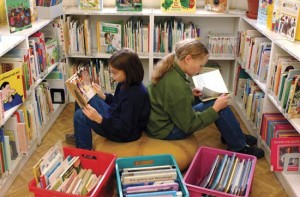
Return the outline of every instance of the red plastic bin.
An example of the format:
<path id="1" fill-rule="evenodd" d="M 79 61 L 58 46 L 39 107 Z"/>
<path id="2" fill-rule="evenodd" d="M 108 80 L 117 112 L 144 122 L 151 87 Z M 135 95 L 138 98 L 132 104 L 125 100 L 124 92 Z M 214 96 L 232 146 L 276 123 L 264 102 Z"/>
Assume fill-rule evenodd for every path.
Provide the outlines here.
<path id="1" fill-rule="evenodd" d="M 92 151 L 81 149 L 63 147 L 64 155 L 67 156 L 69 155 L 74 156 L 79 156 L 80 158 L 81 164 L 84 169 L 91 169 L 97 176 L 102 175 L 101 179 L 97 185 L 87 196 L 92 196 L 96 197 L 101 196 L 105 197 L 109 196 L 113 196 L 114 188 L 114 181 L 115 165 L 116 155 L 114 154 L 96 151 Z M 43 197 L 54 196 L 58 197 L 79 196 L 79 195 L 70 194 L 54 191 L 44 189 L 37 187 L 35 179 L 32 179 L 29 184 L 29 191 L 33 192 L 35 197 Z"/>
<path id="2" fill-rule="evenodd" d="M 224 192 L 213 190 L 206 188 L 198 186 L 199 182 L 206 176 L 210 169 L 217 155 L 221 154 L 223 155 L 228 154 L 228 156 L 233 156 L 234 152 L 213 148 L 205 147 L 204 146 L 199 148 L 195 156 L 184 177 L 185 182 L 190 195 L 190 197 L 197 197 L 201 196 L 205 194 L 214 196 L 219 197 L 237 197 L 237 195 L 229 194 Z M 252 165 L 248 180 L 247 185 L 246 191 L 244 197 L 248 197 L 250 192 L 252 182 L 257 159 L 255 156 L 248 155 L 239 153 L 235 153 L 237 158 L 242 159 L 248 159 L 252 160 Z"/>

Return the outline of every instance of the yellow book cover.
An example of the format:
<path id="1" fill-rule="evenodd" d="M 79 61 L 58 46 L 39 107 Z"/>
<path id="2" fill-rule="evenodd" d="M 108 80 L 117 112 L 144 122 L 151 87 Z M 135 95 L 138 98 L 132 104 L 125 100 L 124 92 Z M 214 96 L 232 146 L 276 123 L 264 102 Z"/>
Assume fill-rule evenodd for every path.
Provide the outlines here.
<path id="1" fill-rule="evenodd" d="M 24 102 L 24 88 L 25 88 L 23 80 L 22 68 L 20 67 L 19 67 L 4 73 L 0 75 L 0 89 L 2 90 L 3 98 L 4 111 L 6 111 Z"/>
<path id="2" fill-rule="evenodd" d="M 161 0 L 161 11 L 165 12 L 169 12 L 186 13 L 194 13 L 196 10 L 196 0 Z"/>
<path id="3" fill-rule="evenodd" d="M 274 4 L 274 0 L 269 0 L 267 6 L 267 22 L 266 20 L 267 29 L 272 30 L 273 24 L 273 12 Z"/>

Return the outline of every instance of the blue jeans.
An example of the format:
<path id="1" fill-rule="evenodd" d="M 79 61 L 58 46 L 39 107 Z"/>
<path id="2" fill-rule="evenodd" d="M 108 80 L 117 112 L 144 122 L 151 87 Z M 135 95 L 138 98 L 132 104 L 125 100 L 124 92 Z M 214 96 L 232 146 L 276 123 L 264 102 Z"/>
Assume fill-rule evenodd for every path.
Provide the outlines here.
<path id="1" fill-rule="evenodd" d="M 104 137 L 108 137 L 106 133 L 104 132 L 102 126 L 97 123 L 91 120 L 87 117 L 85 115 L 83 112 L 75 102 L 75 112 L 73 122 L 74 120 L 74 132 L 76 144 L 76 147 L 79 148 L 91 150 L 92 148 L 92 130 L 98 134 Z M 105 101 L 96 95 L 91 99 L 90 99 L 89 103 L 98 113 L 102 115 L 106 115 L 108 112 L 109 105 L 106 104 Z"/>
<path id="2" fill-rule="evenodd" d="M 228 146 L 229 150 L 236 151 L 238 151 L 244 148 L 246 144 L 246 140 L 242 130 L 241 130 L 239 122 L 238 122 L 230 108 L 231 107 L 227 107 L 220 111 L 219 112 L 219 117 L 215 122 L 216 126 L 224 139 L 226 142 Z M 190 135 L 185 133 L 175 126 L 171 133 L 164 139 L 169 140 L 175 140 L 182 139 Z M 203 111 L 210 107 L 214 104 L 215 100 L 211 100 L 213 101 L 203 102 L 199 103 L 193 106 L 194 110 L 197 111 Z"/>

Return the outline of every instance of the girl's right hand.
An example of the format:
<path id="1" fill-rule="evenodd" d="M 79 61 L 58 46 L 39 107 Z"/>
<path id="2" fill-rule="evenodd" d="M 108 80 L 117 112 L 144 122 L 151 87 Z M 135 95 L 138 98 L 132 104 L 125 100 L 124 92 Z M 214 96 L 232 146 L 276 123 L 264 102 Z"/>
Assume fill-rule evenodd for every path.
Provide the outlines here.
<path id="1" fill-rule="evenodd" d="M 228 106 L 228 100 L 230 96 L 230 95 L 223 94 L 217 98 L 213 106 L 211 107 L 217 112 L 218 112 Z"/>
<path id="2" fill-rule="evenodd" d="M 100 85 L 96 84 L 97 83 L 92 83 L 92 86 L 96 92 L 98 96 L 104 100 L 106 99 L 106 96 L 103 92 Z"/>

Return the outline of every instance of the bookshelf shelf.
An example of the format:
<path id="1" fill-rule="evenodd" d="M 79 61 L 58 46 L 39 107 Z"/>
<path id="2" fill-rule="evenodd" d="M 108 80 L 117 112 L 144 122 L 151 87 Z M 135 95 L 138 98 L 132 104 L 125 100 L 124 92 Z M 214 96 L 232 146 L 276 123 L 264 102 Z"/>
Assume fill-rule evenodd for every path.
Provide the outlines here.
<path id="1" fill-rule="evenodd" d="M 33 34 L 47 25 L 55 19 L 38 19 L 38 20 L 33 22 L 31 28 L 25 29 L 21 31 L 10 34 L 8 26 L 0 26 L 0 29 L 1 35 L 10 36 L 12 36 L 14 38 L 16 36 L 23 36 L 27 37 Z"/>
<path id="2" fill-rule="evenodd" d="M 95 15 L 116 16 L 129 16 L 127 15 L 134 16 L 148 16 L 152 13 L 152 9 L 151 8 L 147 9 L 148 8 L 143 9 L 143 11 L 134 11 L 130 12 L 126 11 L 116 11 L 116 8 L 105 8 L 101 11 L 93 10 L 81 10 L 77 7 L 67 7 L 65 10 L 65 14 L 68 15 Z"/>
<path id="3" fill-rule="evenodd" d="M 15 47 L 26 39 L 24 36 L 3 36 L 1 34 L 0 48 L 0 57 L 2 56 L 9 51 Z M 2 34 L 1 30 L 0 31 L 0 35 L 1 33 Z"/>

